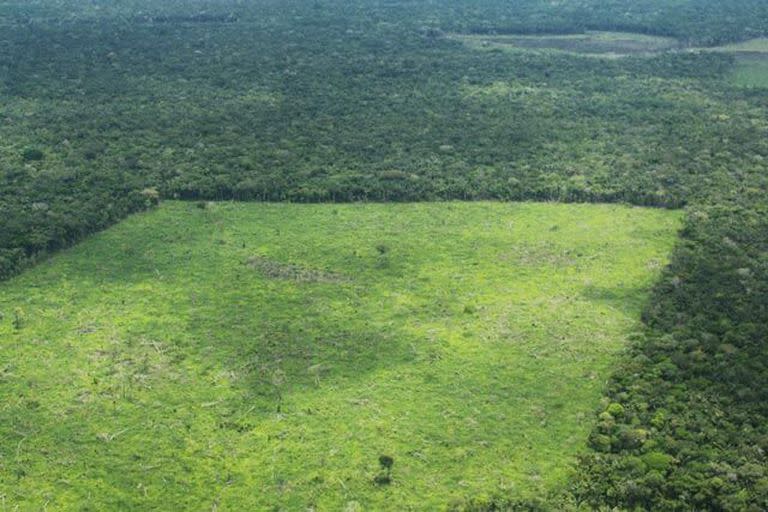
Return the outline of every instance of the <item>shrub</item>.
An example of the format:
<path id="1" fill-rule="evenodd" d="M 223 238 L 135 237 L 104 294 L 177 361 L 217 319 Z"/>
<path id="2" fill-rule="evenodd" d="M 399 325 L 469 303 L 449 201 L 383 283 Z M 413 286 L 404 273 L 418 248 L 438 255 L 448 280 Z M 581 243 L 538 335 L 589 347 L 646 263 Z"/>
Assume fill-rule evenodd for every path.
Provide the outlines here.
<path id="1" fill-rule="evenodd" d="M 158 205 L 160 201 L 160 195 L 157 189 L 153 187 L 149 187 L 151 188 L 146 188 L 141 191 L 141 194 L 145 201 L 145 206 L 148 208 L 153 207 Z"/>
<path id="2" fill-rule="evenodd" d="M 620 430 L 618 438 L 619 446 L 623 449 L 627 449 L 632 450 L 640 447 L 644 444 L 648 437 L 648 431 L 641 429 L 635 429 L 628 428 Z"/>
<path id="3" fill-rule="evenodd" d="M 18 331 L 22 329 L 26 322 L 26 316 L 24 312 L 21 308 L 17 308 L 14 310 L 13 323 L 13 328 Z"/>
<path id="4" fill-rule="evenodd" d="M 374 477 L 374 483 L 377 485 L 389 485 L 392 479 L 391 474 L 392 468 L 394 464 L 394 460 L 391 456 L 385 455 L 380 455 L 378 460 L 381 468 L 381 472 Z"/>
<path id="5" fill-rule="evenodd" d="M 618 403 L 611 403 L 605 411 L 609 414 L 614 418 L 619 418 L 623 416 L 625 411 L 624 407 Z"/>
<path id="6" fill-rule="evenodd" d="M 643 461 L 649 469 L 661 472 L 667 471 L 671 466 L 674 461 L 674 457 L 665 453 L 659 452 L 652 452 L 645 454 L 641 457 Z"/>
<path id="7" fill-rule="evenodd" d="M 382 455 L 379 457 L 379 461 L 381 468 L 389 472 L 392 468 L 394 463 L 394 459 L 390 456 L 386 455 Z"/>
<path id="8" fill-rule="evenodd" d="M 611 440 L 610 436 L 593 432 L 589 439 L 590 445 L 595 451 L 602 452 L 610 452 L 611 448 Z"/>
<path id="9" fill-rule="evenodd" d="M 27 162 L 34 161 L 40 161 L 44 159 L 45 155 L 40 149 L 31 147 L 26 147 L 22 152 L 22 159 Z"/>

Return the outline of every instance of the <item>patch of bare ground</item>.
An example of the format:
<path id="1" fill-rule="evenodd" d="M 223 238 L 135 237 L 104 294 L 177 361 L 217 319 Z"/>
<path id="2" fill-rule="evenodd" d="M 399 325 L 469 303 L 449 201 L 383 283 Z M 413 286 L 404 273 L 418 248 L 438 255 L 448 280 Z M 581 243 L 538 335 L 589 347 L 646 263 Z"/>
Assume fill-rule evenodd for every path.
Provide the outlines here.
<path id="1" fill-rule="evenodd" d="M 279 279 L 307 283 L 335 283 L 347 281 L 346 277 L 339 274 L 310 268 L 300 265 L 280 262 L 261 256 L 251 256 L 246 260 L 245 265 L 254 270 L 260 273 L 265 277 L 271 279 Z"/>

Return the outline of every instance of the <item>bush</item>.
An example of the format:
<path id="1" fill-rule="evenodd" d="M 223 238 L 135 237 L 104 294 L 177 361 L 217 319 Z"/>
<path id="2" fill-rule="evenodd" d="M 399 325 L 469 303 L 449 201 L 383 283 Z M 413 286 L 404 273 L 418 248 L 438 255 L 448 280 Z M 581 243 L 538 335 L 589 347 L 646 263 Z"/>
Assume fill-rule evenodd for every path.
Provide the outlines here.
<path id="1" fill-rule="evenodd" d="M 27 162 L 34 161 L 39 161 L 43 160 L 45 156 L 42 150 L 32 147 L 28 147 L 23 150 L 21 155 L 23 160 Z"/>
<path id="2" fill-rule="evenodd" d="M 148 208 L 154 207 L 158 205 L 160 201 L 160 195 L 157 189 L 153 187 L 149 188 L 146 188 L 141 191 L 141 194 L 145 201 L 145 207 Z"/>
<path id="3" fill-rule="evenodd" d="M 667 471 L 671 466 L 674 461 L 674 457 L 665 453 L 659 452 L 651 452 L 641 456 L 642 460 L 650 470 L 653 470 L 661 472 Z"/>

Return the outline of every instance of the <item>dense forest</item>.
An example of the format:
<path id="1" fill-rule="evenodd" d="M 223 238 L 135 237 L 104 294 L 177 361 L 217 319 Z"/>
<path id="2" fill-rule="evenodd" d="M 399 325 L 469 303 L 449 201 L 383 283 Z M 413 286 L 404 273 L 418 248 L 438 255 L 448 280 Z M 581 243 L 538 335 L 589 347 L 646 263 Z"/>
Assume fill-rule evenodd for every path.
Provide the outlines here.
<path id="1" fill-rule="evenodd" d="M 39 259 L 164 198 L 311 202 L 475 199 L 616 202 L 687 210 L 686 224 L 672 259 L 644 314 L 645 328 L 609 385 L 605 405 L 566 497 L 551 497 L 571 506 L 661 510 L 765 510 L 768 506 L 766 397 L 761 385 L 768 373 L 765 340 L 768 334 L 768 89 L 735 87 L 726 79 L 736 63 L 730 54 L 697 50 L 664 52 L 654 56 L 604 59 L 555 52 L 477 51 L 448 36 L 453 33 L 488 34 L 580 33 L 586 30 L 617 30 L 675 37 L 685 47 L 706 47 L 768 35 L 768 3 L 760 0 L 524 1 L 272 1 L 88 2 L 39 0 L 2 3 L 0 18 L 0 279 L 11 276 Z M 549 507 L 543 503 L 514 504 L 501 495 L 476 507 Z"/>

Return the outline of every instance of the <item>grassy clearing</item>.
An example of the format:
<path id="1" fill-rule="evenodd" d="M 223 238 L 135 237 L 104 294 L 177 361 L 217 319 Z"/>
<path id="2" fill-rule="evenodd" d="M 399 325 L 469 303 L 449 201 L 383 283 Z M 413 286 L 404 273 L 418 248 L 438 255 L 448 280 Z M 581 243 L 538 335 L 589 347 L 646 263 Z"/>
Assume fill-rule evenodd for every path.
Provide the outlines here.
<path id="1" fill-rule="evenodd" d="M 215 204 L 203 210 L 192 204 L 170 202 L 154 212 L 138 215 L 0 286 L 0 395 L 0 496 L 7 507 L 94 510 L 119 509 L 249 510 L 438 509 L 469 496 L 503 493 L 523 496 L 552 490 L 565 481 L 573 456 L 583 447 L 605 379 L 637 320 L 646 292 L 669 252 L 681 216 L 674 212 L 616 206 L 473 203 L 357 205 Z M 382 454 L 394 458 L 390 484 L 378 460 Z"/>
<path id="2" fill-rule="evenodd" d="M 761 58 L 749 57 L 739 57 L 734 70 L 731 74 L 730 78 L 731 82 L 738 86 L 745 87 L 753 87 L 768 88 L 768 52 Z"/>
<path id="3" fill-rule="evenodd" d="M 760 38 L 720 47 L 713 49 L 714 51 L 730 53 L 736 56 L 736 65 L 734 70 L 731 74 L 730 79 L 733 84 L 743 87 L 768 87 L 768 38 Z"/>
<path id="4" fill-rule="evenodd" d="M 768 53 L 768 38 L 758 38 L 731 44 L 715 48 L 714 50 L 719 51 L 735 53 Z"/>
<path id="5" fill-rule="evenodd" d="M 476 35 L 456 34 L 452 36 L 474 49 L 487 50 L 554 50 L 585 55 L 616 58 L 634 55 L 650 55 L 663 51 L 679 47 L 679 43 L 675 39 L 631 33 L 613 32 L 599 32 L 595 31 L 581 34 L 553 35 Z"/>
<path id="6" fill-rule="evenodd" d="M 736 65 L 729 78 L 732 83 L 738 86 L 745 87 L 768 87 L 768 38 L 758 38 L 736 43 L 717 47 L 702 49 L 708 51 L 726 53 L 734 55 L 736 59 Z"/>

